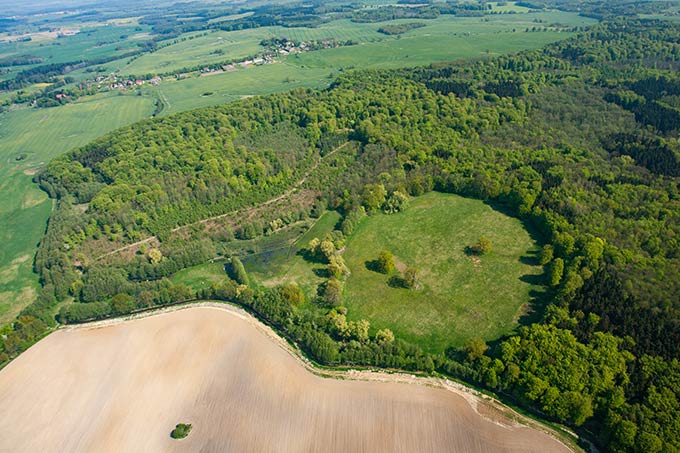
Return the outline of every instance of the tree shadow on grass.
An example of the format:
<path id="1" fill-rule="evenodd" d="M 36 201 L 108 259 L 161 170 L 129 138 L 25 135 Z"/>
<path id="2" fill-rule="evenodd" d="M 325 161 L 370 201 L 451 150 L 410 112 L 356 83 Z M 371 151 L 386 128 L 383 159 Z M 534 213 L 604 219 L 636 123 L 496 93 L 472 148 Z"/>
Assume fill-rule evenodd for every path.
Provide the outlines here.
<path id="1" fill-rule="evenodd" d="M 316 267 L 314 268 L 313 269 L 313 273 L 318 277 L 326 279 L 331 277 L 330 273 L 328 269 L 324 267 Z"/>
<path id="2" fill-rule="evenodd" d="M 533 250 L 528 252 L 524 255 L 519 258 L 519 261 L 523 264 L 533 266 L 537 266 L 540 264 L 539 261 L 538 251 Z"/>
<path id="3" fill-rule="evenodd" d="M 369 260 L 371 261 L 366 261 L 364 264 L 366 269 L 373 272 L 380 273 L 380 266 L 378 260 Z"/>
<path id="4" fill-rule="evenodd" d="M 539 286 L 539 285 L 543 285 L 545 283 L 545 279 L 544 275 L 540 274 L 541 275 L 531 274 L 527 274 L 520 277 L 519 278 L 521 281 L 529 284 Z"/>
<path id="5" fill-rule="evenodd" d="M 518 319 L 518 324 L 522 326 L 527 326 L 539 322 L 543 319 L 547 305 L 551 297 L 551 292 L 545 288 L 533 289 L 529 292 L 530 299 L 524 314 Z"/>
<path id="6" fill-rule="evenodd" d="M 393 275 L 389 278 L 388 282 L 388 286 L 399 289 L 408 289 L 405 279 L 398 275 Z"/>
<path id="7" fill-rule="evenodd" d="M 310 263 L 319 264 L 325 264 L 324 259 L 314 254 L 308 250 L 303 248 L 304 249 L 299 249 L 296 253 L 296 255 L 301 257 L 306 261 Z"/>

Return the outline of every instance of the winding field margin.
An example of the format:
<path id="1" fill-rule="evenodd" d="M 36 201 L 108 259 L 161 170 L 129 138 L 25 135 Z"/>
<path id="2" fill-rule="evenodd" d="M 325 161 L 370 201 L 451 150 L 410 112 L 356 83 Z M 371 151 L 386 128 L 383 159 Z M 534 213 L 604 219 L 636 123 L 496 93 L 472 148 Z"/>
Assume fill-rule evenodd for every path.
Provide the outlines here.
<path id="1" fill-rule="evenodd" d="M 557 427 L 549 427 L 540 421 L 521 414 L 490 395 L 448 378 L 414 373 L 406 373 L 399 370 L 377 369 L 357 367 L 350 368 L 326 367 L 311 360 L 291 341 L 285 338 L 272 328 L 241 307 L 228 302 L 194 301 L 183 301 L 170 306 L 149 309 L 130 315 L 85 323 L 62 326 L 55 330 L 71 331 L 100 329 L 127 322 L 194 308 L 207 308 L 224 311 L 246 322 L 264 335 L 292 358 L 308 372 L 321 378 L 354 381 L 395 383 L 443 389 L 464 398 L 476 414 L 484 419 L 504 428 L 526 427 L 544 433 L 574 452 L 584 451 L 576 444 L 576 436 L 573 432 Z"/>

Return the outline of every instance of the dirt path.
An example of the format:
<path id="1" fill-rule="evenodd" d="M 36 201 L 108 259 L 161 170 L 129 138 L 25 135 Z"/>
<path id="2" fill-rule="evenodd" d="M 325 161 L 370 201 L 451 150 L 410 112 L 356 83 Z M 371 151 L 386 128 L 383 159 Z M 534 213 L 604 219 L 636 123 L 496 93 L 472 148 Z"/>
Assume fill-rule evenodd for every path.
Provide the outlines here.
<path id="1" fill-rule="evenodd" d="M 291 195 L 303 185 L 314 170 L 316 170 L 322 161 L 349 145 L 351 142 L 348 141 L 338 146 L 315 162 L 313 166 L 305 172 L 302 178 L 295 183 L 292 187 L 283 193 L 275 197 L 269 199 L 261 203 L 254 207 L 236 210 L 203 219 L 193 223 L 174 228 L 170 231 L 175 233 L 192 227 L 198 225 L 205 224 L 209 222 L 217 220 L 240 213 L 247 215 L 261 208 L 275 203 L 282 200 Z M 125 246 L 120 247 L 116 249 L 103 254 L 94 259 L 95 262 L 107 257 L 123 251 L 135 248 L 147 243 L 157 241 L 156 235 L 147 238 Z"/>

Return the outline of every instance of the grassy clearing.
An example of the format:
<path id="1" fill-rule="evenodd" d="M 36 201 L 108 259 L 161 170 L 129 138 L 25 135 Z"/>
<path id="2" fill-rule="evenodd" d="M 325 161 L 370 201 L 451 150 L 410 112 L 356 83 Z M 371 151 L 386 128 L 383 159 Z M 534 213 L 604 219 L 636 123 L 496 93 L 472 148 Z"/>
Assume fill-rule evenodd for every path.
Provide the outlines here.
<path id="1" fill-rule="evenodd" d="M 214 283 L 224 280 L 227 275 L 224 266 L 225 262 L 214 262 L 207 263 L 181 270 L 172 277 L 171 281 L 176 284 L 183 284 L 195 290 L 207 289 Z"/>
<path id="2" fill-rule="evenodd" d="M 302 249 L 306 248 L 310 240 L 315 237 L 323 238 L 332 231 L 341 217 L 336 211 L 324 213 L 303 235 L 297 237 L 295 241 L 288 247 L 247 257 L 243 261 L 246 269 L 253 280 L 261 285 L 270 287 L 287 282 L 296 282 L 303 290 L 308 301 L 316 295 L 318 285 L 324 281 L 323 277 L 318 276 L 315 270 L 322 269 L 323 265 L 306 261 L 299 253 Z"/>
<path id="3" fill-rule="evenodd" d="M 460 346 L 467 338 L 479 336 L 487 340 L 496 338 L 512 330 L 525 310 L 541 271 L 540 267 L 529 264 L 537 246 L 518 220 L 502 214 L 480 201 L 444 194 L 432 193 L 412 200 L 406 212 L 390 216 L 379 215 L 368 218 L 359 226 L 348 242 L 345 258 L 352 273 L 345 286 L 344 297 L 351 319 L 369 318 L 374 328 L 391 328 L 396 336 L 417 344 L 430 351 L 439 352 L 450 346 Z M 419 270 L 419 289 L 411 290 L 389 286 L 389 276 L 369 270 L 366 263 L 376 259 L 383 248 L 395 254 L 397 267 L 412 266 Z M 493 243 L 492 252 L 480 257 L 468 256 L 464 249 L 477 241 L 480 236 L 487 236 Z"/>
<path id="4" fill-rule="evenodd" d="M 150 115 L 153 110 L 153 103 L 149 98 L 134 96 L 100 96 L 93 98 L 85 98 L 75 103 L 48 109 L 19 109 L 11 110 L 0 115 L 0 232 L 3 247 L 0 251 L 0 323 L 10 320 L 25 306 L 33 300 L 39 285 L 32 268 L 36 247 L 45 230 L 47 219 L 51 210 L 51 203 L 32 181 L 32 174 L 49 160 L 73 147 L 82 145 L 111 130 Z"/>
<path id="5" fill-rule="evenodd" d="M 519 221 L 497 211 L 480 201 L 447 194 L 431 193 L 412 200 L 407 211 L 394 215 L 377 215 L 364 220 L 349 239 L 344 256 L 352 273 L 346 283 L 343 297 L 348 308 L 350 319 L 369 319 L 374 329 L 391 328 L 398 337 L 419 345 L 428 351 L 440 352 L 451 346 L 460 346 L 466 339 L 478 336 L 491 340 L 511 331 L 528 308 L 532 297 L 540 292 L 541 268 L 533 264 L 537 245 Z M 232 241 L 230 253 L 239 254 L 253 284 L 270 287 L 293 281 L 301 286 L 310 304 L 322 282 L 324 265 L 307 261 L 298 253 L 314 237 L 324 238 L 335 226 L 340 218 L 338 212 L 327 212 L 314 223 L 294 226 L 271 236 L 249 241 Z M 383 248 L 395 254 L 398 270 L 411 265 L 419 270 L 418 288 L 413 291 L 390 285 L 390 276 L 369 270 L 367 264 L 376 258 Z M 196 289 L 207 288 L 211 283 L 225 279 L 224 264 L 220 262 L 201 265 L 179 272 L 172 280 Z M 492 240 L 492 252 L 480 257 L 467 255 L 465 249 L 476 242 L 482 235 Z"/>

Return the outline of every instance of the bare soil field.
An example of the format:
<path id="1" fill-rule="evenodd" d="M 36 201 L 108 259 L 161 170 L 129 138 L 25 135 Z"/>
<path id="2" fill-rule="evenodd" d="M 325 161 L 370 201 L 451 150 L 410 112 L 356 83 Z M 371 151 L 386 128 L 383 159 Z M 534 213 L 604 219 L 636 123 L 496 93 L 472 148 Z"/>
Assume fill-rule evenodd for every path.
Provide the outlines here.
<path id="1" fill-rule="evenodd" d="M 544 432 L 523 426 L 485 407 L 486 403 L 455 389 L 432 387 L 434 380 L 404 379 L 380 373 L 348 373 L 345 380 L 319 377 L 270 330 L 239 310 L 202 306 L 121 322 L 109 322 L 87 327 L 59 330 L 37 344 L 0 372 L 0 452 L 96 451 L 101 452 L 143 451 L 262 452 L 364 451 L 417 452 L 569 452 L 568 448 Z M 169 434 L 177 423 L 191 423 L 194 428 L 185 440 L 172 440 Z"/>

